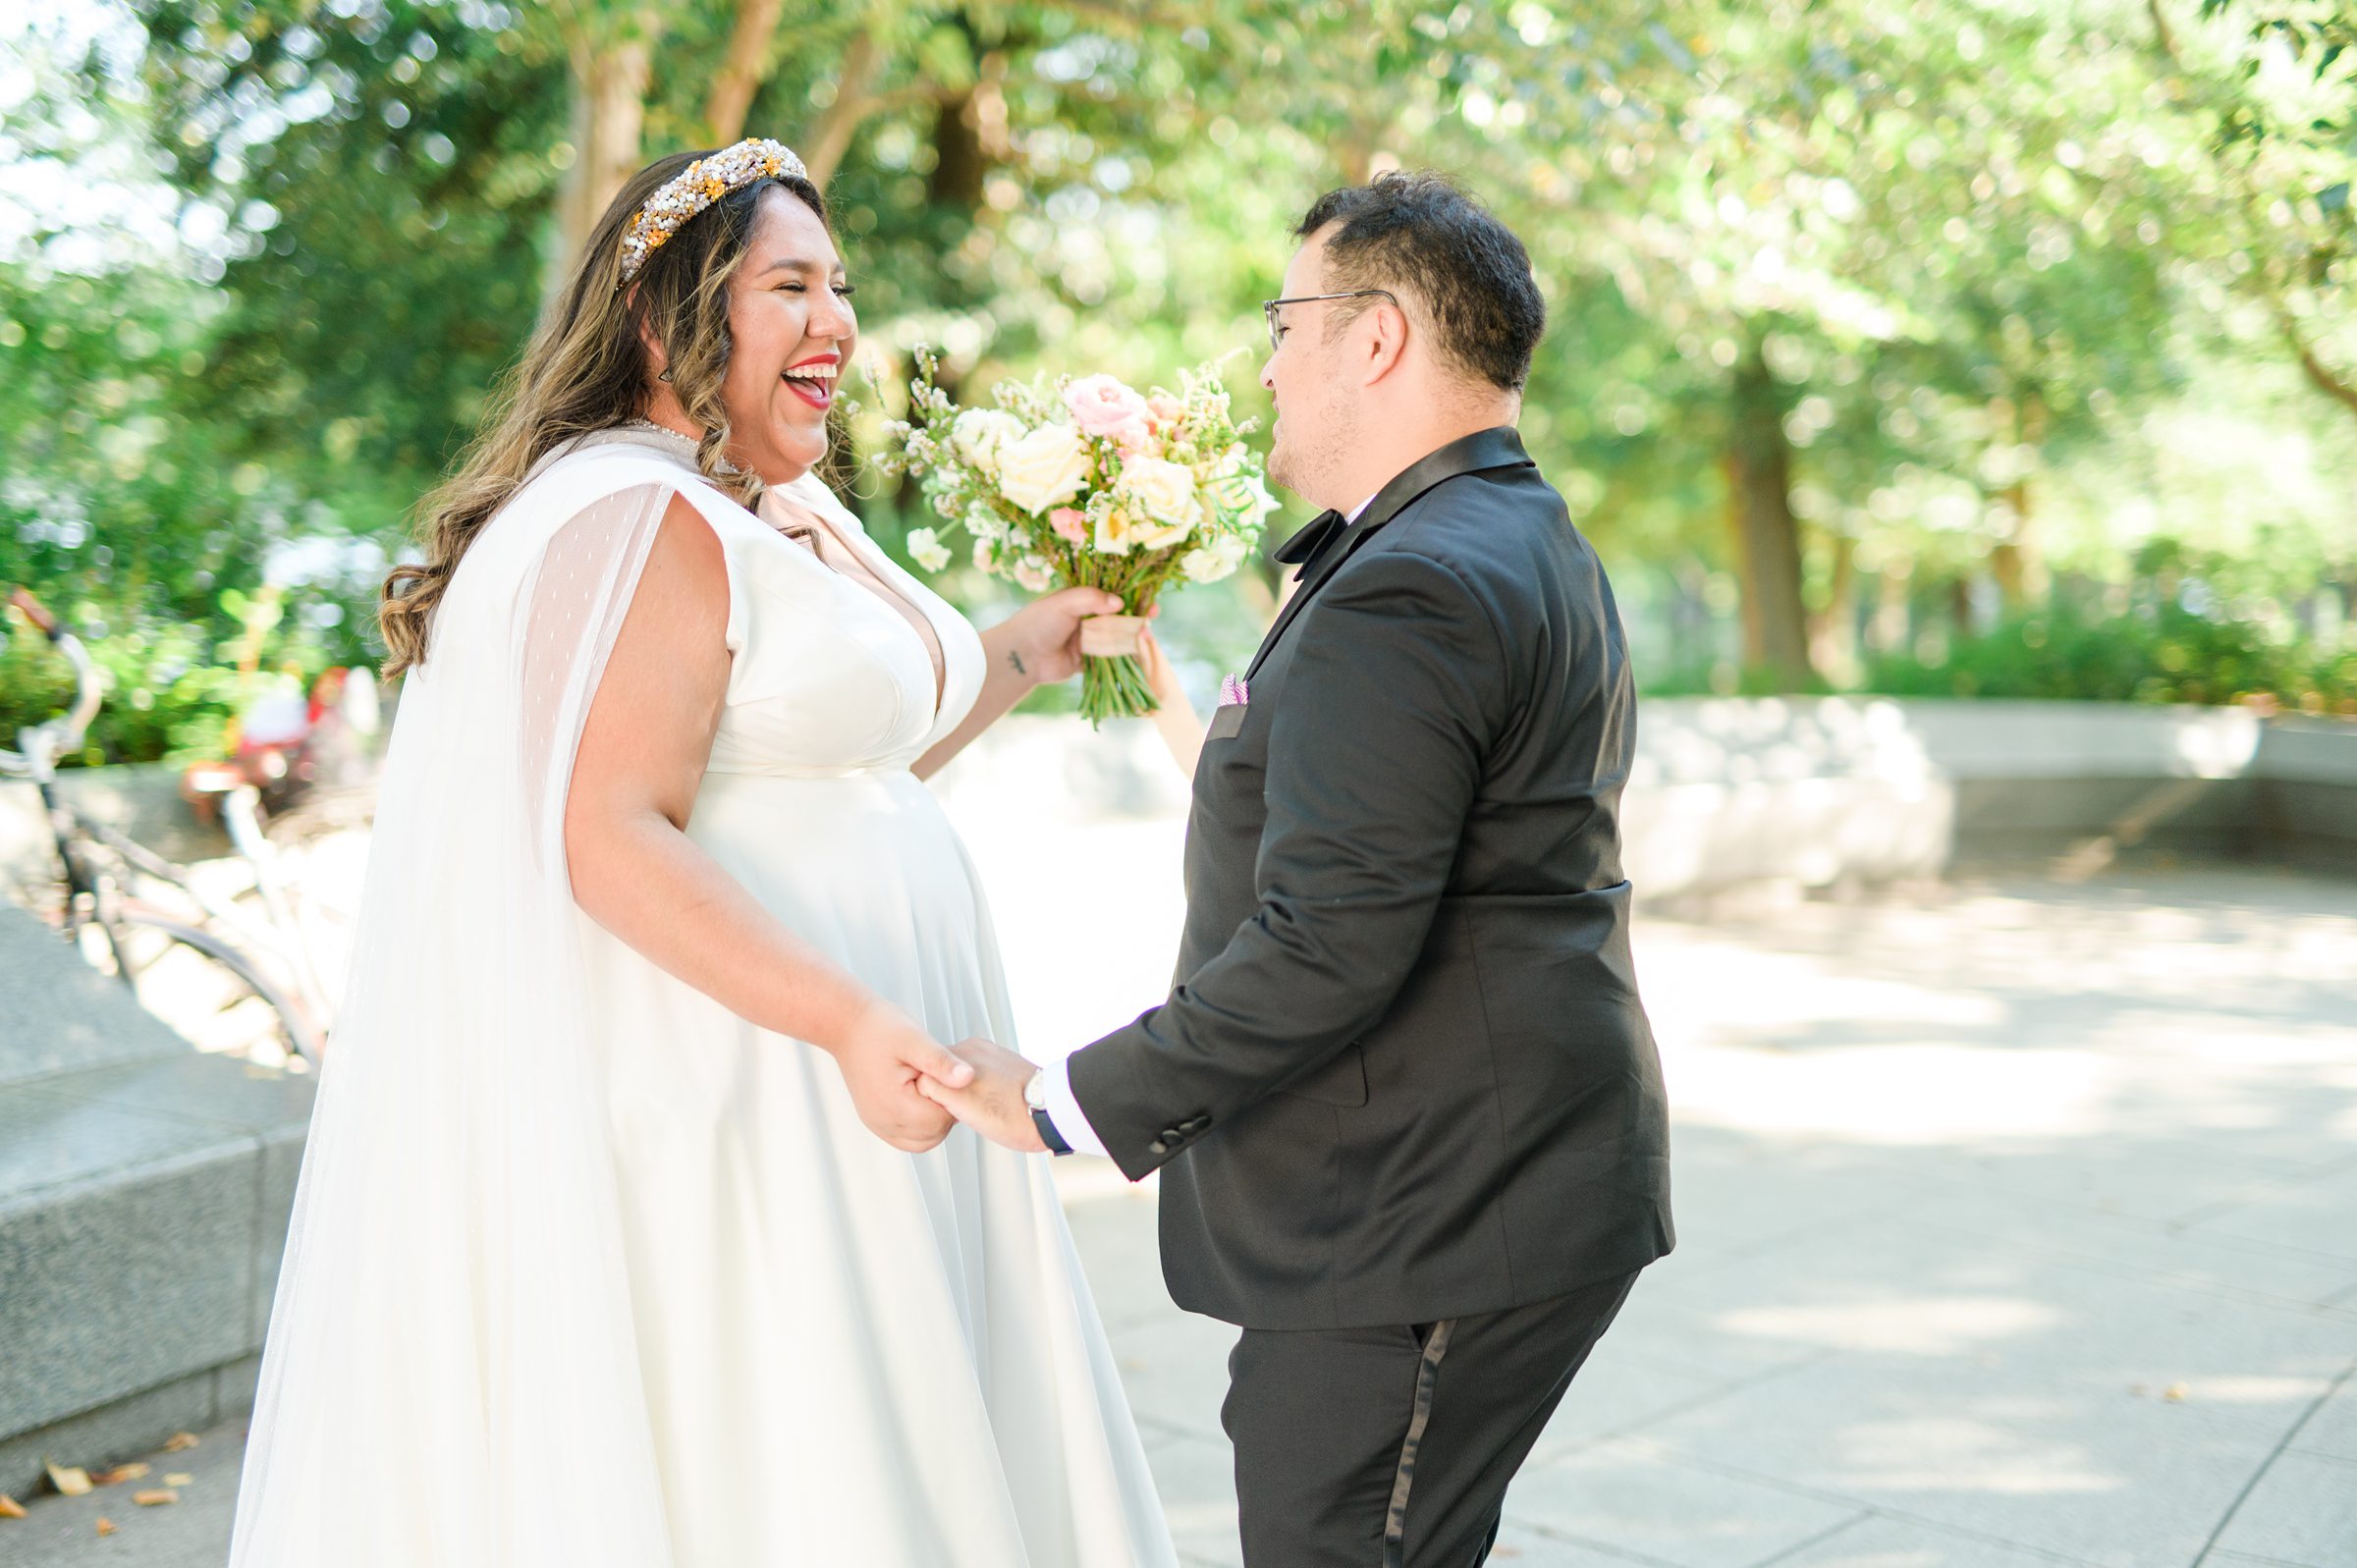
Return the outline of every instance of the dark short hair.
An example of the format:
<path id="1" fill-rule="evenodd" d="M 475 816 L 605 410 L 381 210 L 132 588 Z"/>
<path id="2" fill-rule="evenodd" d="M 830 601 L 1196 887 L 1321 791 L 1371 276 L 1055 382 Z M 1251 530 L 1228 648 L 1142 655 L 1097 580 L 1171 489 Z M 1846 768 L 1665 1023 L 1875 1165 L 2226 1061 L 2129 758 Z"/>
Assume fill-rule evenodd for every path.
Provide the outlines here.
<path id="1" fill-rule="evenodd" d="M 1523 387 L 1547 313 L 1522 242 L 1471 195 L 1438 173 L 1392 172 L 1365 184 L 1328 191 L 1312 205 L 1294 233 L 1304 241 L 1332 223 L 1342 225 L 1326 243 L 1325 274 L 1329 289 L 1406 289 L 1427 304 L 1435 324 L 1440 356 L 1457 369 L 1512 392 Z M 1329 318 L 1330 332 L 1351 320 L 1369 301 L 1341 301 Z"/>

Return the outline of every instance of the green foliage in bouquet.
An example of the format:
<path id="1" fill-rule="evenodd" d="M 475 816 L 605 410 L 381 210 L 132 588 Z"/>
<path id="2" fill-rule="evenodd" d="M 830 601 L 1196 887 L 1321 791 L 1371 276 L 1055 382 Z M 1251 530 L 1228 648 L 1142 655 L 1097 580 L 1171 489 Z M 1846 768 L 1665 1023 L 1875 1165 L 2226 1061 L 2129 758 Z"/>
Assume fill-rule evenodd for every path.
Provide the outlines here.
<path id="1" fill-rule="evenodd" d="M 974 566 L 1036 593 L 1069 586 L 1095 587 L 1121 596 L 1126 616 L 1143 617 L 1166 588 L 1178 581 L 1211 582 L 1233 574 L 1255 547 L 1275 501 L 1265 486 L 1260 459 L 1243 440 L 1256 422 L 1233 420 L 1228 394 L 1212 364 L 1181 372 L 1177 394 L 1158 387 L 1143 396 L 1107 375 L 998 383 L 989 407 L 959 408 L 938 385 L 938 358 L 920 347 L 907 418 L 885 428 L 886 449 L 873 460 L 883 472 L 913 476 L 942 526 L 912 529 L 906 541 L 912 560 L 936 572 L 952 560 L 941 532 L 959 528 L 971 538 Z M 1084 662 L 1081 711 L 1092 722 L 1150 713 L 1156 706 L 1134 652 L 1092 653 Z"/>

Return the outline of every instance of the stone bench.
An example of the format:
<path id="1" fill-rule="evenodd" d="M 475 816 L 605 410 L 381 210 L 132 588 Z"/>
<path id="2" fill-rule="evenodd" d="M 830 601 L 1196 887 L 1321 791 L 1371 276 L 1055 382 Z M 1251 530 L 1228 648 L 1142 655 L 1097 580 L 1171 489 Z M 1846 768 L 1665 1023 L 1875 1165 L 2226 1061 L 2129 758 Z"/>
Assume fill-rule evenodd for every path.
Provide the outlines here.
<path id="1" fill-rule="evenodd" d="M 152 1450 L 177 1431 L 200 1429 L 248 1409 L 313 1093 L 311 1079 L 196 1053 L 27 913 L 0 904 L 0 1493 L 29 1494 L 47 1458 L 79 1466 L 111 1463 Z"/>

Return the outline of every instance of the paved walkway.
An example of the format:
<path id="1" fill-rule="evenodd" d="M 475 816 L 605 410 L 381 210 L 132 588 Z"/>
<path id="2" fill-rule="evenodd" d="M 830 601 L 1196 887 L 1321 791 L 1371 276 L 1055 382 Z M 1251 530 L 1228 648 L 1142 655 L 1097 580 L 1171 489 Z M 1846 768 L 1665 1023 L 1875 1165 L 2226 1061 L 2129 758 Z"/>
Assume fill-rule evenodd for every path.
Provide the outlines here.
<path id="1" fill-rule="evenodd" d="M 2357 1568 L 2357 885 L 2255 871 L 2113 872 L 2084 885 L 1998 878 L 1855 904 L 1804 903 L 1701 925 L 1646 920 L 1639 955 L 1676 1108 L 1677 1254 L 1647 1274 L 1514 1487 L 1497 1563 L 1520 1568 Z M 1176 1313 L 1159 1292 L 1150 1192 L 1091 1161 L 1059 1172 L 1183 1553 L 1198 1568 L 1238 1563 L 1227 1451 L 1216 1421 L 1231 1329 Z M 1082 890 L 1014 870 L 1040 851 L 968 829 L 996 900 L 1029 1050 L 1067 1050 L 1158 993 L 1175 944 L 1176 902 L 1149 898 L 1121 931 L 1068 917 Z M 0 1524 L 0 1561 L 28 1568 L 219 1564 L 239 1436 L 233 1427 L 158 1466 L 194 1474 L 176 1508 L 136 1509 L 121 1489 L 37 1503 L 30 1521 Z M 1167 879 L 1175 829 L 1131 823 L 1079 831 L 1078 863 L 1135 888 Z"/>

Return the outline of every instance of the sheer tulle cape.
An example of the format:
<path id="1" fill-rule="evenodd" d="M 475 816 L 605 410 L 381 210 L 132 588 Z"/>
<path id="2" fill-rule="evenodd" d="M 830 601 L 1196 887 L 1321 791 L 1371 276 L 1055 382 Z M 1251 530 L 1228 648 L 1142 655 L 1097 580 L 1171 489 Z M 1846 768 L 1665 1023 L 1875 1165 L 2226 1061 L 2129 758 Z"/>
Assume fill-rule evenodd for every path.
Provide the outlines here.
<path id="1" fill-rule="evenodd" d="M 658 457 L 621 445 L 578 452 L 544 469 L 497 514 L 465 558 L 435 615 L 429 658 L 409 676 L 391 738 L 348 989 L 325 1063 L 270 1325 L 232 1549 L 232 1568 L 667 1568 L 671 1558 L 634 1344 L 603 1095 L 581 1011 L 583 945 L 563 850 L 564 802 L 586 711 L 667 504 L 678 494 L 706 510 L 731 504 Z"/>

